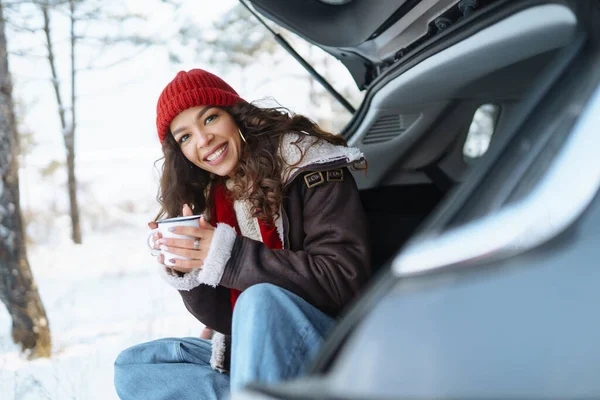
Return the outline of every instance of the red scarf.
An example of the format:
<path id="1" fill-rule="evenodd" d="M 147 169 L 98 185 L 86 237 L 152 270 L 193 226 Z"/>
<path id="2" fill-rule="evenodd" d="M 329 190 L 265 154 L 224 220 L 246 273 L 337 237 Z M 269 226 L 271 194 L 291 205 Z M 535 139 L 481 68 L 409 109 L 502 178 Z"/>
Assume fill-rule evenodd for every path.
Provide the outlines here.
<path id="1" fill-rule="evenodd" d="M 235 228 L 238 235 L 241 235 L 234 209 L 233 203 L 228 195 L 226 187 L 223 183 L 219 182 L 213 185 L 212 194 L 213 204 L 211 216 L 214 227 L 218 223 L 224 223 Z M 262 241 L 269 249 L 283 249 L 281 240 L 274 224 L 265 222 L 259 219 L 258 222 L 260 230 Z M 231 289 L 231 304 L 233 309 L 241 291 L 235 289 Z"/>

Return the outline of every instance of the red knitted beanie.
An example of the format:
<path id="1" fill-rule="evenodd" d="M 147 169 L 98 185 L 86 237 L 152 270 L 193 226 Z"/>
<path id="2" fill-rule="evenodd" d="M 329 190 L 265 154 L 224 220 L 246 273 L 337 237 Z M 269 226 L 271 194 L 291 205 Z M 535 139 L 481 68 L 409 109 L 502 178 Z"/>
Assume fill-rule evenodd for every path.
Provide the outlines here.
<path id="1" fill-rule="evenodd" d="M 172 121 L 178 114 L 187 109 L 192 107 L 204 105 L 217 106 L 232 106 L 244 100 L 238 96 L 234 89 L 219 77 L 207 71 L 200 69 L 193 69 L 189 71 L 180 71 L 176 76 L 165 88 L 162 92 L 158 100 L 156 122 L 158 135 L 161 143 L 163 142 L 169 131 L 169 126 Z"/>

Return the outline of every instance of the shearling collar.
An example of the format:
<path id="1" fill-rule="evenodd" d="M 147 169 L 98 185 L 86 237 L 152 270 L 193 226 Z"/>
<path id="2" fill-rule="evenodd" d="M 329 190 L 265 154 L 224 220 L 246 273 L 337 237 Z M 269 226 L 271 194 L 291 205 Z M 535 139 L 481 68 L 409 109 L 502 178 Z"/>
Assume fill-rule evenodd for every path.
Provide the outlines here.
<path id="1" fill-rule="evenodd" d="M 355 167 L 365 162 L 364 154 L 357 148 L 334 145 L 324 140 L 321 140 L 316 137 L 307 135 L 301 142 L 294 144 L 301 134 L 295 133 L 289 133 L 281 136 L 278 152 L 279 157 L 283 160 L 284 164 L 282 171 L 282 182 L 284 186 L 292 182 L 302 171 L 311 170 L 320 170 L 334 168 L 339 168 L 342 166 Z"/>

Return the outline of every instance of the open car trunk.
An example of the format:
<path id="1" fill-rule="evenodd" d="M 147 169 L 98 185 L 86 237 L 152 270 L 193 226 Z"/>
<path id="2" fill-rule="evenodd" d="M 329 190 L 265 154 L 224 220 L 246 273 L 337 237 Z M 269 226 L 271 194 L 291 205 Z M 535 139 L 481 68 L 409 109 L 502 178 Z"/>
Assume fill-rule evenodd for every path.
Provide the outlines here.
<path id="1" fill-rule="evenodd" d="M 405 260 L 445 264 L 443 258 L 422 258 L 414 248 L 433 251 L 435 246 L 419 248 L 419 243 L 489 217 L 530 197 L 559 153 L 586 102 L 600 81 L 599 7 L 597 2 L 537 0 L 479 2 L 483 6 L 466 15 L 456 14 L 460 1 L 379 1 L 375 7 L 390 7 L 386 15 L 365 15 L 364 23 L 348 36 L 327 38 L 325 31 L 297 27 L 302 20 L 291 12 L 274 15 L 277 1 L 250 0 L 262 12 L 343 60 L 340 52 L 352 49 L 367 73 L 356 84 L 367 88 L 366 96 L 344 133 L 350 145 L 360 147 L 369 161 L 368 173 L 355 175 L 370 222 L 376 278 L 335 328 L 306 378 L 276 386 L 255 385 L 233 399 L 437 398 L 574 397 L 578 394 L 600 393 L 600 388 L 585 378 L 598 359 L 569 365 L 580 386 L 556 384 L 548 391 L 541 378 L 553 379 L 553 367 L 564 361 L 564 357 L 537 364 L 524 345 L 509 358 L 494 352 L 496 344 L 504 345 L 505 336 L 520 344 L 519 329 L 535 338 L 548 334 L 528 322 L 529 314 L 523 314 L 518 304 L 502 307 L 517 292 L 528 304 L 529 287 L 544 294 L 546 275 L 531 275 L 526 283 L 517 280 L 513 263 L 527 269 L 521 258 L 504 262 L 512 268 L 493 270 L 494 261 L 484 251 L 464 264 L 484 266 L 466 273 L 451 262 L 441 273 L 420 270 Z M 420 7 L 426 23 L 401 30 L 402 18 Z M 553 261 L 550 256 L 580 240 L 575 233 L 568 242 L 544 248 L 539 260 Z M 442 242 L 448 248 L 475 250 L 485 242 Z M 440 16 L 461 15 L 433 34 L 431 27 Z M 562 353 L 580 339 L 566 339 L 548 347 Z M 368 13 L 368 2 L 357 1 L 334 7 L 354 7 Z M 552 285 L 559 285 L 571 278 L 558 274 Z M 494 314 L 477 308 L 480 302 L 494 308 Z M 463 317 L 465 311 L 476 315 L 477 323 Z M 545 204 L 528 204 L 530 214 Z M 485 294 L 487 289 L 499 299 L 495 304 Z M 473 282 L 486 287 L 483 292 L 471 288 Z M 425 345 L 413 324 L 429 339 Z M 453 353 L 449 359 L 435 359 L 435 355 Z M 314 0 L 312 12 L 325 5 Z M 407 31 L 416 39 L 405 45 Z M 288 8 L 300 7 L 300 1 L 291 1 Z M 513 278 L 513 286 L 497 286 Z M 439 6 L 440 11 L 430 15 L 426 11 Z M 498 230 L 487 230 L 491 241 Z M 317 15 L 315 24 L 327 25 Z M 429 295 L 430 303 L 418 302 Z M 589 260 L 577 266 L 592 266 Z M 585 344 L 594 338 L 586 334 Z"/>
<path id="2" fill-rule="evenodd" d="M 576 32 L 576 18 L 568 9 L 552 2 L 528 1 L 493 1 L 465 2 L 477 7 L 467 8 L 464 1 L 414 1 L 394 0 L 378 2 L 355 0 L 339 5 L 330 5 L 325 2 L 249 0 L 258 12 L 311 41 L 338 58 L 353 74 L 359 87 L 368 87 L 364 100 L 343 133 L 350 145 L 361 148 L 369 161 L 368 173 L 355 175 L 370 222 L 373 251 L 373 266 L 377 270 L 399 250 L 451 189 L 460 184 L 467 172 L 474 167 L 491 139 L 501 136 L 521 109 L 521 103 L 531 91 L 541 73 L 555 63 L 559 54 L 573 39 Z M 483 126 L 474 115 L 483 107 L 493 107 L 494 112 L 490 127 Z M 469 146 L 484 148 L 473 157 L 467 151 Z M 354 56 L 359 62 L 349 61 Z"/>
<path id="3" fill-rule="evenodd" d="M 541 5 L 535 1 L 498 2 L 483 10 L 476 21 L 439 37 L 437 43 L 426 43 L 423 50 L 416 49 L 414 55 L 388 69 L 369 89 L 363 104 L 346 130 L 350 145 L 361 147 L 370 163 L 367 176 L 357 175 L 357 181 L 362 191 L 364 205 L 369 216 L 373 245 L 373 265 L 377 269 L 399 251 L 446 195 L 459 187 L 471 171 L 479 166 L 480 158 L 488 148 L 500 143 L 522 111 L 523 106 L 545 72 L 567 61 L 564 55 L 577 36 L 576 20 L 567 8 L 552 4 Z M 486 122 L 481 120 L 481 109 L 493 109 Z M 469 146 L 480 147 L 474 156 L 469 153 Z"/>
<path id="4" fill-rule="evenodd" d="M 320 0 L 307 1 L 303 0 L 248 0 L 258 11 L 281 26 L 292 31 L 336 57 L 350 72 L 360 88 L 365 88 L 388 68 L 420 44 L 435 36 L 453 24 L 469 16 L 474 10 L 482 8 L 494 0 L 467 0 L 460 3 L 456 0 L 387 0 L 383 1 L 361 0 L 334 1 Z"/>

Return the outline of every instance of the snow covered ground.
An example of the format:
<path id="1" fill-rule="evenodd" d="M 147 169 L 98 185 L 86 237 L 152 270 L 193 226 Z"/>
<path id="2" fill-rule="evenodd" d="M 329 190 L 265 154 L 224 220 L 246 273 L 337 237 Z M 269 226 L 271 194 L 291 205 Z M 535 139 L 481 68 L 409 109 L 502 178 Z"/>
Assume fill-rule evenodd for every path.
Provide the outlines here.
<path id="1" fill-rule="evenodd" d="M 109 235 L 103 234 L 89 235 L 81 247 L 70 244 L 39 246 L 30 249 L 30 260 L 49 319 L 53 340 L 53 358 L 29 361 L 12 342 L 10 335 L 10 319 L 4 308 L 0 308 L 0 391 L 2 399 L 117 399 L 113 386 L 113 362 L 119 351 L 134 344 L 162 337 L 199 335 L 203 326 L 185 310 L 177 292 L 166 284 L 156 273 L 156 264 L 143 248 L 143 237 L 147 234 L 142 217 L 139 226 L 118 229 Z"/>
<path id="2" fill-rule="evenodd" d="M 82 157 L 79 172 L 82 181 L 94 182 L 82 196 L 84 240 L 83 245 L 73 245 L 69 239 L 68 220 L 63 213 L 54 214 L 35 208 L 36 217 L 27 230 L 39 242 L 28 246 L 29 260 L 49 319 L 53 342 L 52 358 L 29 361 L 12 342 L 10 334 L 11 320 L 4 307 L 0 305 L 0 398 L 4 400 L 17 399 L 117 399 L 113 384 L 113 362 L 119 352 L 126 347 L 142 342 L 168 336 L 198 336 L 204 327 L 186 311 L 178 293 L 161 279 L 156 270 L 158 265 L 148 252 L 144 243 L 148 230 L 146 222 L 152 219 L 158 208 L 154 200 L 156 186 L 152 171 L 153 156 L 149 155 L 148 160 L 112 159 L 111 168 L 120 168 L 119 181 L 115 185 L 114 172 L 102 175 L 97 172 L 107 167 L 98 164 L 91 158 Z M 43 185 L 28 184 L 29 197 L 22 200 L 30 207 L 40 203 L 35 201 L 44 198 L 43 204 L 48 204 L 50 197 L 65 198 L 60 181 L 50 195 L 51 188 L 47 182 Z M 22 171 L 22 182 L 35 182 L 38 178 L 34 172 Z M 134 187 L 128 187 L 124 182 L 135 182 Z M 62 208 L 61 201 L 57 200 L 58 209 Z M 124 198 L 130 202 L 123 205 Z"/>

